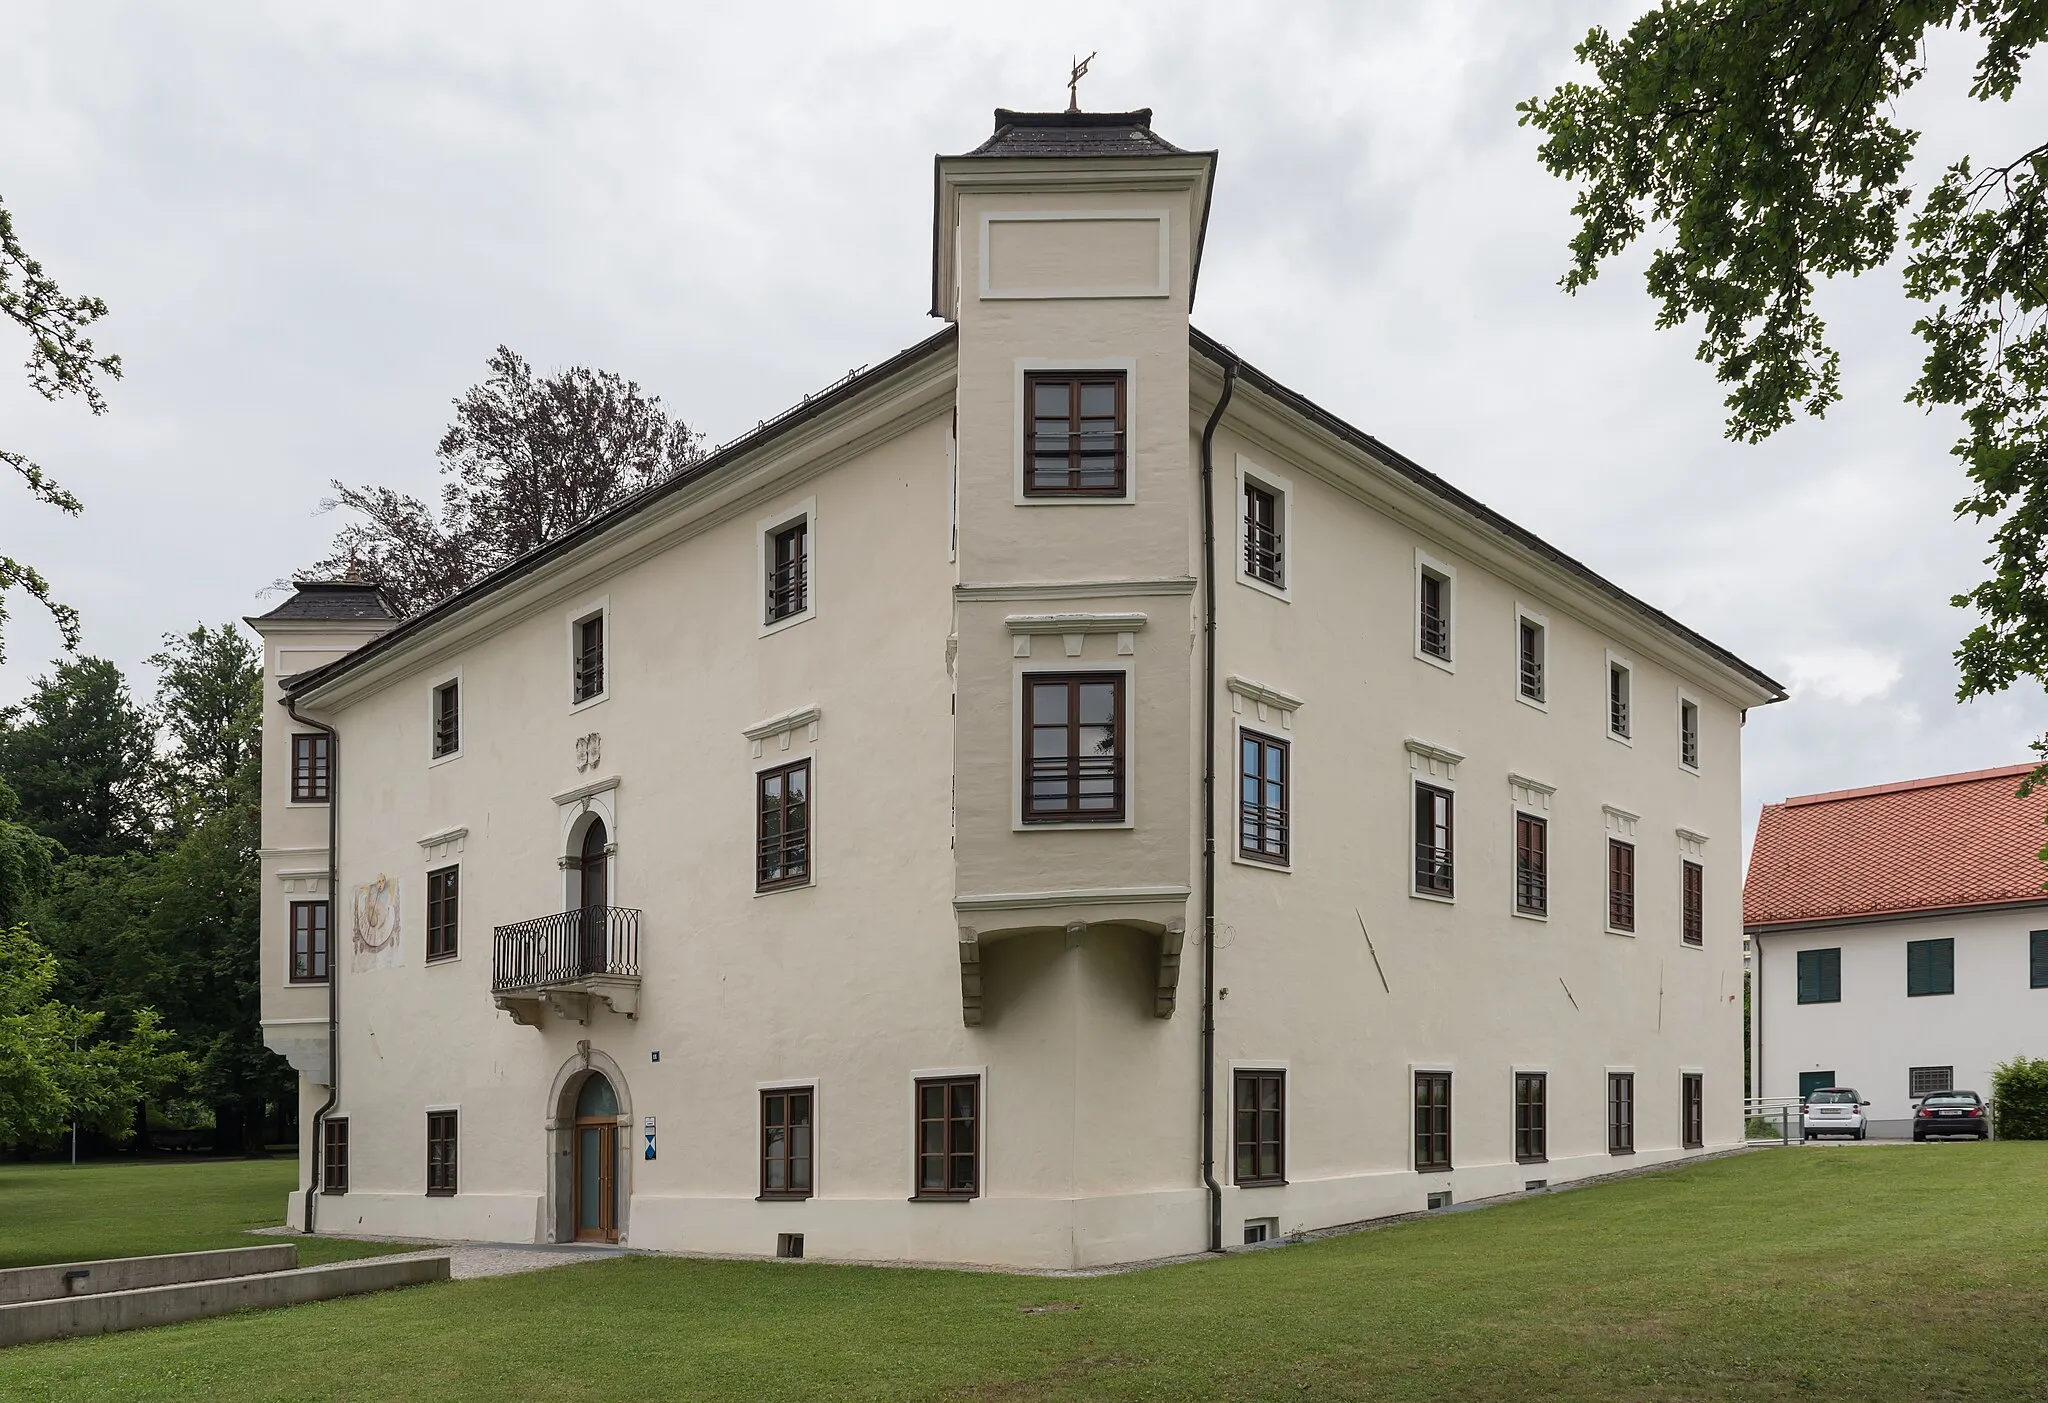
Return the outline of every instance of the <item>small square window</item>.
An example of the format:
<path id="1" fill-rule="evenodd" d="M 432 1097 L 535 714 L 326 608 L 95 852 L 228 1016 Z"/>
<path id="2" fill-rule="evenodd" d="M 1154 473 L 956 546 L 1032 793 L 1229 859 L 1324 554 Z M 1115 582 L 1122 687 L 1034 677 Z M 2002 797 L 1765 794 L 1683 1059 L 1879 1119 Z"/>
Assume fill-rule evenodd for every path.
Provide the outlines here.
<path id="1" fill-rule="evenodd" d="M 331 736 L 326 733 L 300 733 L 292 736 L 293 758 L 291 785 L 291 803 L 327 803 L 330 797 L 331 763 Z"/>
<path id="2" fill-rule="evenodd" d="M 1679 707 L 1679 757 L 1681 765 L 1688 769 L 1697 770 L 1700 765 L 1700 717 L 1698 703 L 1688 698 L 1682 698 Z"/>
<path id="3" fill-rule="evenodd" d="M 457 1113 L 453 1111 L 440 1111 L 427 1114 L 427 1194 L 435 1196 L 451 1196 L 457 1192 Z"/>
<path id="4" fill-rule="evenodd" d="M 606 691 L 605 630 L 605 615 L 601 610 L 577 621 L 573 629 L 574 643 L 572 693 L 573 703 L 578 704 L 600 697 Z"/>
<path id="5" fill-rule="evenodd" d="M 1954 1089 L 1953 1066 L 1909 1068 L 1909 1097 L 1916 1099 L 1946 1093 Z"/>
<path id="6" fill-rule="evenodd" d="M 1608 670 L 1608 731 L 1611 736 L 1626 740 L 1632 736 L 1631 694 L 1632 686 L 1631 668 L 1624 663 L 1610 659 Z"/>
<path id="7" fill-rule="evenodd" d="M 1234 1073 L 1234 1181 L 1238 1186 L 1271 1185 L 1285 1183 L 1285 1151 L 1286 1075 L 1284 1071 L 1242 1070 Z"/>
<path id="8" fill-rule="evenodd" d="M 1608 1148 L 1610 1154 L 1630 1154 L 1634 1152 L 1633 1134 L 1634 1124 L 1634 1075 L 1629 1073 L 1609 1073 L 1607 1080 L 1608 1089 L 1607 1098 Z"/>
<path id="9" fill-rule="evenodd" d="M 764 891 L 807 884 L 811 880 L 809 803 L 811 796 L 810 760 L 806 759 L 757 774 L 757 890 Z"/>
<path id="10" fill-rule="evenodd" d="M 917 1128 L 917 1162 L 915 1198 L 973 1198 L 979 1190 L 979 1076 L 918 1080 L 915 1085 Z"/>
<path id="11" fill-rule="evenodd" d="M 1635 844 L 1611 838 L 1608 845 L 1608 927 L 1615 931 L 1632 932 L 1636 929 L 1635 903 Z"/>
<path id="12" fill-rule="evenodd" d="M 459 866 L 449 866 L 431 871 L 427 875 L 427 905 L 426 960 L 433 961 L 452 958 L 458 954 L 459 906 Z"/>
<path id="13" fill-rule="evenodd" d="M 1449 898 L 1454 895 L 1455 830 L 1454 825 L 1454 795 L 1450 790 L 1418 782 L 1414 789 L 1414 891 L 1419 894 Z"/>
<path id="14" fill-rule="evenodd" d="M 1517 620 L 1518 649 L 1517 670 L 1518 695 L 1525 700 L 1540 704 L 1547 701 L 1547 627 L 1541 622 L 1523 613 Z"/>
<path id="15" fill-rule="evenodd" d="M 1261 1245 L 1278 1240 L 1277 1218 L 1246 1219 L 1243 1224 L 1243 1244 L 1247 1246 Z"/>
<path id="16" fill-rule="evenodd" d="M 460 749 L 461 740 L 460 723 L 460 681 L 451 680 L 433 689 L 433 718 L 432 757 L 438 759 L 454 754 Z"/>
<path id="17" fill-rule="evenodd" d="M 1025 497 L 1122 497 L 1127 494 L 1126 377 L 1123 371 L 1039 372 L 1025 376 L 1026 407 L 1024 457 Z"/>

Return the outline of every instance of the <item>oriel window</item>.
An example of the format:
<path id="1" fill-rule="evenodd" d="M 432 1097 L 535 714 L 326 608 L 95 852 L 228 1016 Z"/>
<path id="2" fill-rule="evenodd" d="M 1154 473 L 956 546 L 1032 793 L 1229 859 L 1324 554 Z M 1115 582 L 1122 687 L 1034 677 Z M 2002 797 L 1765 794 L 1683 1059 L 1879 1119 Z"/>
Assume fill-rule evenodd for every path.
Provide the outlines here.
<path id="1" fill-rule="evenodd" d="M 1028 674 L 1022 682 L 1025 712 L 1023 727 L 1025 787 L 1021 815 L 1025 823 L 1068 822 L 1122 822 L 1125 816 L 1124 707 L 1125 675 L 1121 671 L 1072 674 Z"/>
<path id="2" fill-rule="evenodd" d="M 1026 376 L 1025 496 L 1030 497 L 1123 497 L 1127 489 L 1126 377 L 1122 371 L 1077 373 L 1033 373 Z"/>
<path id="3" fill-rule="evenodd" d="M 302 983 L 324 983 L 329 977 L 330 944 L 329 939 L 329 903 L 324 900 L 290 903 L 291 937 L 291 981 Z"/>

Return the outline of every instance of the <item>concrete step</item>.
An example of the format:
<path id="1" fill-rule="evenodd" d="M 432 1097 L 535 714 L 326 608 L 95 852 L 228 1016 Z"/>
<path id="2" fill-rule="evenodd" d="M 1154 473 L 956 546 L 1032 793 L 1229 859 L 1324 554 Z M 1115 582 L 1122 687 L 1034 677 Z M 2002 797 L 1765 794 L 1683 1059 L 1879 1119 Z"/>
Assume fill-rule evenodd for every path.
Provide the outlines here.
<path id="1" fill-rule="evenodd" d="M 0 1306 L 26 1302 L 260 1274 L 298 1267 L 296 1245 L 280 1244 L 209 1251 L 76 1262 L 0 1270 Z"/>

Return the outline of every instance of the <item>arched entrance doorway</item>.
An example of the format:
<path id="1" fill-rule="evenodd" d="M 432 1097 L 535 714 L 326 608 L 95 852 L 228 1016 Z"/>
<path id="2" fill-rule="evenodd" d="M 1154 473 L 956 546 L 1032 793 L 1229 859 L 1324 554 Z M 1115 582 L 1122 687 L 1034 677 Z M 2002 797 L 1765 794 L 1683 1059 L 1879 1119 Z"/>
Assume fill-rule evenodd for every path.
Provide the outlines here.
<path id="1" fill-rule="evenodd" d="M 593 1071 L 585 1078 L 577 1093 L 573 1128 L 572 1217 L 575 1240 L 614 1242 L 618 1241 L 618 1186 L 616 1181 L 618 1161 L 618 1102 L 613 1086 L 603 1074 Z"/>
<path id="2" fill-rule="evenodd" d="M 606 969 L 608 885 L 607 859 L 608 831 L 602 819 L 593 815 L 585 828 L 578 850 L 572 858 L 572 910 L 576 913 L 580 972 L 600 972 Z"/>

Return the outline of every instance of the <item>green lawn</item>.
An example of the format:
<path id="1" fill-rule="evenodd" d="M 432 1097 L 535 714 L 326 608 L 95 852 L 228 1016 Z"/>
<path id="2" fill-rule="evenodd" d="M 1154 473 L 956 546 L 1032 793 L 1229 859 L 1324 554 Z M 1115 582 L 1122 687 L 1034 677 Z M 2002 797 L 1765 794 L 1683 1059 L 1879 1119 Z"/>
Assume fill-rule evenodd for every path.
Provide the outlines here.
<path id="1" fill-rule="evenodd" d="M 750 1399 L 1457 1399 L 1461 1400 L 2048 1399 L 2048 1143 L 1771 1150 L 1332 1240 L 1114 1277 L 1083 1279 L 631 1257 L 526 1276 L 449 1284 L 120 1336 L 26 1347 L 0 1358 L 0 1395 L 42 1399 Z M 1023 1308 L 1055 1301 L 1079 1309 L 1027 1314 Z"/>
<path id="2" fill-rule="evenodd" d="M 89 1161 L 74 1168 L 67 1164 L 0 1164 L 0 1268 L 137 1255 L 256 1245 L 279 1240 L 298 1241 L 303 1265 L 410 1249 L 335 1239 L 272 1239 L 249 1236 L 243 1229 L 279 1224 L 297 1173 L 294 1159 L 229 1161 Z M 0 1367 L 0 1392 L 6 1388 L 8 1370 Z"/>

